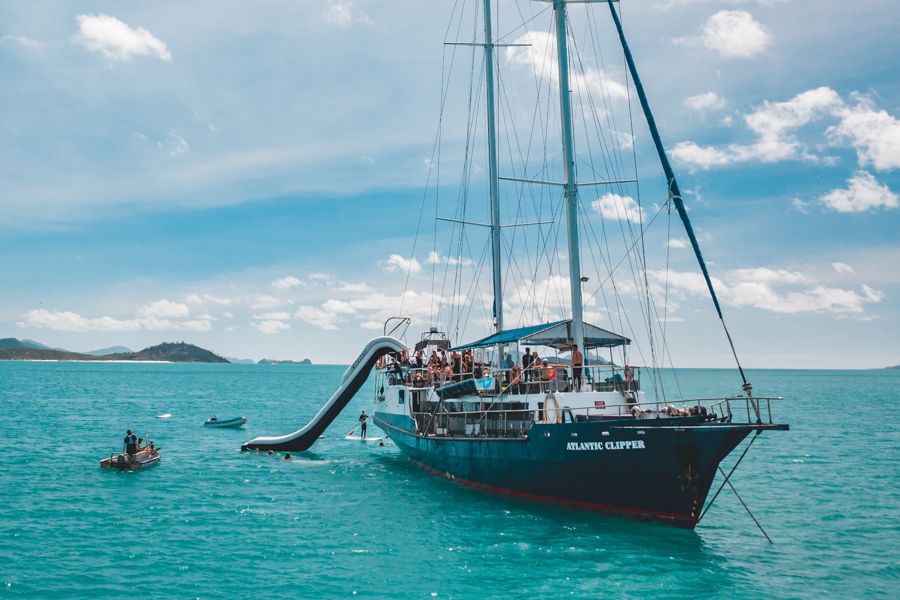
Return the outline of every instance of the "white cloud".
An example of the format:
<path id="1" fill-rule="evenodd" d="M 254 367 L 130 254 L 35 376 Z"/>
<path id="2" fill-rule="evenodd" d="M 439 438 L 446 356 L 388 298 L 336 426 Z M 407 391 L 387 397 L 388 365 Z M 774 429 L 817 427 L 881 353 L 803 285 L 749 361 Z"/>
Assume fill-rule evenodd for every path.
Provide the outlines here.
<path id="1" fill-rule="evenodd" d="M 720 109 L 725 106 L 725 101 L 713 91 L 707 91 L 707 92 L 692 96 L 686 98 L 683 103 L 685 107 L 698 112 Z"/>
<path id="2" fill-rule="evenodd" d="M 320 281 L 325 282 L 334 279 L 334 275 L 326 273 L 314 272 L 316 273 L 312 273 L 307 277 L 311 281 Z"/>
<path id="3" fill-rule="evenodd" d="M 46 44 L 43 42 L 19 35 L 5 35 L 0 38 L 0 45 L 7 44 L 15 44 L 20 46 L 23 48 L 34 51 L 41 50 Z"/>
<path id="4" fill-rule="evenodd" d="M 834 262 L 830 264 L 837 273 L 854 273 L 854 269 L 849 265 L 845 263 L 839 262 Z"/>
<path id="5" fill-rule="evenodd" d="M 254 327 L 264 334 L 269 335 L 275 334 L 291 328 L 290 324 L 284 322 L 279 320 L 264 320 L 253 324 Z"/>
<path id="6" fill-rule="evenodd" d="M 426 260 L 426 264 L 444 264 L 452 266 L 461 265 L 466 266 L 470 266 L 474 265 L 474 261 L 470 258 L 466 257 L 444 256 L 434 251 L 430 251 Z"/>
<path id="7" fill-rule="evenodd" d="M 757 136 L 753 144 L 732 144 L 722 148 L 700 146 L 693 142 L 679 142 L 672 150 L 673 158 L 683 163 L 704 169 L 734 163 L 753 161 L 769 163 L 789 159 L 820 160 L 793 134 L 796 130 L 823 116 L 834 115 L 844 107 L 844 102 L 834 90 L 828 87 L 821 87 L 798 94 L 785 102 L 766 102 L 743 117 L 745 125 Z"/>
<path id="8" fill-rule="evenodd" d="M 639 207 L 636 201 L 629 196 L 624 196 L 613 193 L 608 193 L 591 203 L 591 208 L 604 218 L 614 220 L 625 220 L 640 224 L 645 218 L 645 213 L 643 208 Z"/>
<path id="9" fill-rule="evenodd" d="M 821 197 L 820 201 L 828 208 L 837 212 L 862 212 L 879 208 L 896 208 L 900 205 L 897 194 L 892 191 L 885 185 L 881 184 L 869 173 L 862 171 L 857 173 L 847 181 L 848 187 L 844 189 L 836 189 Z"/>
<path id="10" fill-rule="evenodd" d="M 269 312 L 257 315 L 255 314 L 253 315 L 253 319 L 260 320 L 290 320 L 291 316 L 289 313 L 281 311 L 283 312 Z"/>
<path id="11" fill-rule="evenodd" d="M 750 58 L 763 52 L 771 46 L 772 40 L 771 36 L 763 25 L 756 21 L 750 13 L 742 10 L 722 10 L 712 15 L 701 25 L 699 34 L 693 37 L 677 38 L 675 42 L 687 45 L 702 45 L 726 58 Z"/>
<path id="12" fill-rule="evenodd" d="M 505 57 L 510 64 L 524 66 L 530 69 L 539 76 L 549 77 L 550 81 L 558 85 L 558 70 L 554 36 L 547 32 L 531 31 L 517 38 L 513 43 L 518 44 L 531 44 L 527 46 L 507 47 Z M 585 66 L 583 71 L 573 69 L 570 78 L 571 89 L 576 93 L 588 91 L 595 96 L 623 100 L 628 98 L 628 88 L 604 71 L 590 66 Z"/>
<path id="13" fill-rule="evenodd" d="M 288 303 L 287 301 L 267 294 L 255 294 L 251 304 L 251 308 L 259 310 L 264 310 L 278 308 Z"/>
<path id="14" fill-rule="evenodd" d="M 174 302 L 164 299 L 162 299 L 143 306 L 138 312 L 138 316 L 147 318 L 170 319 L 180 319 L 188 317 L 190 312 L 189 307 L 185 304 Z"/>
<path id="15" fill-rule="evenodd" d="M 337 315 L 356 314 L 357 310 L 352 301 L 351 302 L 334 299 L 329 299 L 322 304 L 322 309 L 330 313 Z"/>
<path id="16" fill-rule="evenodd" d="M 198 305 L 206 303 L 216 304 L 222 306 L 227 306 L 232 304 L 232 299 L 219 297 L 211 294 L 202 294 L 190 293 L 185 298 L 186 302 L 191 305 Z"/>
<path id="17" fill-rule="evenodd" d="M 689 247 L 689 243 L 685 240 L 680 238 L 671 238 L 667 243 L 668 247 L 675 249 L 685 249 Z"/>
<path id="18" fill-rule="evenodd" d="M 720 279 L 714 278 L 713 283 L 719 296 L 725 304 L 737 307 L 750 307 L 785 314 L 812 313 L 828 313 L 866 319 L 865 305 L 879 302 L 885 298 L 882 292 L 865 285 L 859 290 L 828 287 L 819 284 L 800 272 L 760 267 L 726 271 Z M 669 289 L 674 292 L 705 296 L 709 292 L 700 273 L 669 271 L 668 276 Z M 666 271 L 648 271 L 659 286 L 666 280 Z"/>
<path id="19" fill-rule="evenodd" d="M 340 318 L 335 313 L 329 312 L 325 309 L 307 305 L 302 305 L 297 308 L 295 316 L 298 319 L 318 327 L 324 330 L 336 330 Z"/>
<path id="20" fill-rule="evenodd" d="M 303 283 L 300 279 L 294 276 L 286 276 L 273 281 L 271 285 L 276 288 L 285 290 L 294 288 L 302 285 Z"/>
<path id="21" fill-rule="evenodd" d="M 354 23 L 371 25 L 372 21 L 365 12 L 358 8 L 348 0 L 328 0 L 328 3 L 324 10 L 323 15 L 324 20 L 328 23 L 342 29 L 350 29 Z"/>
<path id="22" fill-rule="evenodd" d="M 336 288 L 339 292 L 354 293 L 368 293 L 374 291 L 366 282 L 341 282 Z"/>
<path id="23" fill-rule="evenodd" d="M 168 136 L 166 143 L 159 142 L 159 147 L 167 151 L 170 157 L 175 157 L 183 155 L 189 152 L 190 148 L 188 143 L 183 136 L 176 132 L 172 131 L 168 133 Z"/>
<path id="24" fill-rule="evenodd" d="M 703 147 L 693 142 L 680 142 L 674 146 L 670 152 L 673 159 L 685 164 L 705 169 L 715 166 L 719 166 L 728 164 L 732 162 L 732 158 L 728 153 L 713 147 Z"/>
<path id="25" fill-rule="evenodd" d="M 870 163 L 875 169 L 883 171 L 900 167 L 900 121 L 885 111 L 875 109 L 871 100 L 858 94 L 852 94 L 857 103 L 853 106 L 842 107 L 837 113 L 841 120 L 839 124 L 828 128 L 826 133 L 834 142 L 847 141 L 856 150 L 860 168 Z"/>
<path id="26" fill-rule="evenodd" d="M 43 309 L 32 310 L 25 314 L 23 320 L 16 324 L 20 327 L 25 328 L 30 327 L 43 328 L 60 331 L 80 332 L 99 331 L 103 332 L 148 330 L 153 331 L 209 331 L 212 325 L 210 320 L 200 318 L 191 320 L 171 320 L 177 317 L 163 318 L 154 314 L 154 308 L 147 312 L 145 306 L 136 318 L 128 319 L 119 319 L 107 316 L 88 318 L 71 311 L 54 311 Z M 175 315 L 174 309 L 171 314 Z"/>
<path id="27" fill-rule="evenodd" d="M 133 28 L 116 18 L 102 14 L 100 15 L 77 15 L 79 30 L 76 40 L 91 51 L 100 53 L 106 58 L 112 61 L 130 61 L 137 56 L 155 56 L 164 61 L 169 62 L 172 57 L 165 44 L 144 28 Z"/>
<path id="28" fill-rule="evenodd" d="M 391 254 L 388 259 L 379 263 L 382 268 L 389 272 L 399 271 L 405 273 L 418 274 L 422 268 L 418 260 L 413 257 L 409 258 L 406 258 L 398 254 Z"/>

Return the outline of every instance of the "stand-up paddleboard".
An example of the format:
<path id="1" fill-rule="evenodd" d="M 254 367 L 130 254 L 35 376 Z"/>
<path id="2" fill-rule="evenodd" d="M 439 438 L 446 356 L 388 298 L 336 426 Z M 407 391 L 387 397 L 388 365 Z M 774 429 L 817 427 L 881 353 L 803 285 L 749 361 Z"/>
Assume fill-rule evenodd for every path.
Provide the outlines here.
<path id="1" fill-rule="evenodd" d="M 371 442 L 380 441 L 384 439 L 383 437 L 369 437 L 363 438 L 358 435 L 348 435 L 343 439 L 354 441 Z"/>

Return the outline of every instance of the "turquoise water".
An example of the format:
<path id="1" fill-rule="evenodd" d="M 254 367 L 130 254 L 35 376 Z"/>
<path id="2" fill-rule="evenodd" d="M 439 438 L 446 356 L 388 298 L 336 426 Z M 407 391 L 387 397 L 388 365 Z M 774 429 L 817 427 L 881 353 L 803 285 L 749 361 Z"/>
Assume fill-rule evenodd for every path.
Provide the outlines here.
<path id="1" fill-rule="evenodd" d="M 333 597 L 337 596 L 473 598 L 506 596 L 641 597 L 896 597 L 900 588 L 900 498 L 898 494 L 900 371 L 751 371 L 757 392 L 788 397 L 777 414 L 792 425 L 792 432 L 767 434 L 758 440 L 733 479 L 736 486 L 776 543 L 769 545 L 732 495 L 724 492 L 695 532 L 486 494 L 427 474 L 404 459 L 390 442 L 384 447 L 343 440 L 361 408 L 372 408 L 370 383 L 313 449 L 291 463 L 278 457 L 238 452 L 241 442 L 257 435 L 286 433 L 305 423 L 339 382 L 343 367 L 41 363 L 0 363 L 0 597 L 120 597 L 130 592 L 149 597 Z M 164 455 L 159 467 L 136 474 L 101 471 L 96 462 L 118 448 L 126 427 L 154 436 Z M 708 395 L 738 388 L 733 372 L 690 370 L 679 374 L 683 393 Z M 214 412 L 221 417 L 244 414 L 250 419 L 245 430 L 207 430 L 199 425 Z M 169 412 L 174 416 L 162 422 L 153 415 Z"/>

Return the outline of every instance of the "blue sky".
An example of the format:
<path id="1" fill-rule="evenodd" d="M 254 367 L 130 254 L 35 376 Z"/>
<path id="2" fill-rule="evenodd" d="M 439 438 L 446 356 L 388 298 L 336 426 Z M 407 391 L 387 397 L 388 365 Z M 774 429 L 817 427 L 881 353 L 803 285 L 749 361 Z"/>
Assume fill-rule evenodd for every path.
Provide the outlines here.
<path id="1" fill-rule="evenodd" d="M 0 333 L 81 351 L 120 343 L 134 348 L 181 338 L 230 356 L 309 358 L 319 362 L 349 362 L 385 317 L 403 310 L 414 317 L 416 331 L 431 324 L 432 278 L 454 255 L 447 226 L 438 226 L 439 244 L 415 236 L 438 121 L 444 39 L 452 2 L 290 1 L 258 2 L 76 2 L 4 3 L 0 8 L 0 237 L 5 254 L 0 266 Z M 747 365 L 761 367 L 874 367 L 900 363 L 900 176 L 899 15 L 890 1 L 804 3 L 797 0 L 649 0 L 623 3 L 623 21 L 720 294 L 738 349 Z M 655 225 L 646 235 L 653 290 L 669 285 L 668 343 L 676 366 L 730 366 L 728 351 L 707 296 L 697 287 L 697 267 L 675 220 L 668 278 L 663 275 L 667 228 Z M 462 162 L 467 87 L 452 78 L 445 115 L 440 214 L 450 217 L 455 205 L 454 171 Z M 524 133 L 530 123 L 525 101 L 536 54 L 513 50 L 501 53 L 501 75 L 518 103 L 501 126 Z M 624 70 L 615 56 L 609 15 L 603 6 L 594 9 L 610 45 L 603 45 L 605 68 L 586 72 L 583 85 L 602 85 L 620 115 L 625 115 Z M 664 184 L 645 126 L 636 118 L 634 145 L 646 214 L 665 199 Z M 550 13 L 535 18 L 530 36 L 512 28 L 545 5 L 500 0 L 498 33 L 540 48 Z M 582 203 L 593 225 L 621 226 L 608 209 L 633 209 L 634 187 L 614 196 L 583 189 Z M 463 334 L 470 338 L 487 333 L 484 278 L 465 301 L 477 305 Z M 483 153 L 474 154 L 470 218 L 484 218 Z M 508 321 L 535 319 L 510 275 Z M 473 233 L 474 261 L 461 266 L 473 280 L 484 237 Z M 546 289 L 566 288 L 563 272 L 539 274 Z M 589 320 L 613 328 L 618 319 L 594 305 Z M 572 9 L 573 32 L 585 32 L 584 8 Z M 435 230 L 429 205 L 422 230 Z M 559 200 L 543 196 L 548 211 Z M 523 257 L 534 245 L 512 250 Z"/>

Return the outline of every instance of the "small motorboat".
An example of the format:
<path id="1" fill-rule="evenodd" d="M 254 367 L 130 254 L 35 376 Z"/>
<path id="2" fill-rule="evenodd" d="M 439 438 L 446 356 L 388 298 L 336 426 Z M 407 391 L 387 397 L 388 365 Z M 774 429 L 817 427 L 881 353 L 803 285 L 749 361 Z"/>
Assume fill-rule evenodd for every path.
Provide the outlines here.
<path id="1" fill-rule="evenodd" d="M 100 461 L 100 467 L 104 469 L 117 469 L 121 471 L 137 471 L 154 466 L 159 462 L 161 458 L 157 449 L 151 446 L 143 449 L 133 455 L 129 455 L 126 453 L 118 453 Z"/>
<path id="2" fill-rule="evenodd" d="M 214 416 L 204 422 L 203 426 L 226 428 L 237 428 L 243 426 L 247 421 L 246 417 L 242 416 L 226 419 L 220 419 Z"/>

